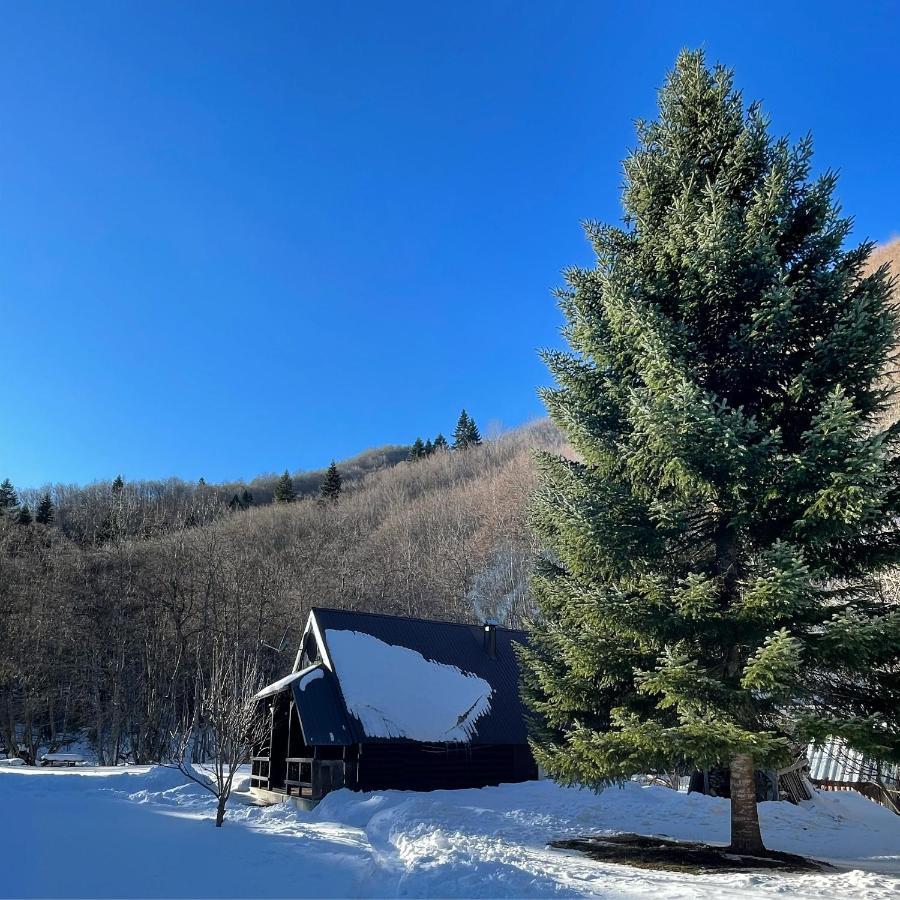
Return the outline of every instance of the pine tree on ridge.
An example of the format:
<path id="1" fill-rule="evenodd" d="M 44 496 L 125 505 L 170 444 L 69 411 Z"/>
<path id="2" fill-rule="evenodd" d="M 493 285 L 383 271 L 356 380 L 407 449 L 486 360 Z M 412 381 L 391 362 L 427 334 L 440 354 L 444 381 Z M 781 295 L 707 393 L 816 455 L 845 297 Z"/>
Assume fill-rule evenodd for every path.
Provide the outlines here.
<path id="1" fill-rule="evenodd" d="M 326 473 L 326 474 L 320 490 L 320 495 L 323 500 L 336 501 L 339 497 L 342 491 L 342 478 L 335 461 L 333 459 Z"/>
<path id="2" fill-rule="evenodd" d="M 15 509 L 18 505 L 18 496 L 9 478 L 6 478 L 0 485 L 0 515 L 3 515 L 6 511 Z"/>
<path id="3" fill-rule="evenodd" d="M 42 496 L 36 509 L 35 520 L 38 524 L 49 526 L 53 524 L 55 516 L 55 511 L 54 506 L 50 492 L 46 491 Z"/>
<path id="4" fill-rule="evenodd" d="M 453 449 L 461 450 L 481 444 L 481 438 L 480 433 L 475 422 L 463 408 L 454 431 Z"/>
<path id="5" fill-rule="evenodd" d="M 276 503 L 291 503 L 295 502 L 297 496 L 294 487 L 292 477 L 287 469 L 279 479 L 274 490 L 273 498 Z"/>

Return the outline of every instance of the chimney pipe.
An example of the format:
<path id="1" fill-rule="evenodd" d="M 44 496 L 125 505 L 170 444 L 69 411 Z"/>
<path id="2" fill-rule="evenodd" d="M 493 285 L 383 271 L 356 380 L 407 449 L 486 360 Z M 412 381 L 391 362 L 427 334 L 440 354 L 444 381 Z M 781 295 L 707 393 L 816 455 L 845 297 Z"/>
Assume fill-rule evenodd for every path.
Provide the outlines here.
<path id="1" fill-rule="evenodd" d="M 497 659 L 497 649 L 496 634 L 497 624 L 495 620 L 490 619 L 485 621 L 484 626 L 484 649 L 490 659 Z"/>

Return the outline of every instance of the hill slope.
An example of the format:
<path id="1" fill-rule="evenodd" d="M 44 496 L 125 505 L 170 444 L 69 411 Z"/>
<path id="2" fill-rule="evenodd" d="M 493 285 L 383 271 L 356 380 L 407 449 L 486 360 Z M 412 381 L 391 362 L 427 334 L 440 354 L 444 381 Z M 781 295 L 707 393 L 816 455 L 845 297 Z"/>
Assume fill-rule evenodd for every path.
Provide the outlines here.
<path id="1" fill-rule="evenodd" d="M 518 623 L 526 611 L 527 574 L 536 548 L 526 524 L 526 503 L 533 486 L 532 448 L 562 449 L 559 432 L 540 421 L 465 452 L 442 451 L 422 460 L 380 468 L 350 483 L 337 503 L 307 500 L 227 511 L 213 489 L 190 491 L 176 522 L 154 507 L 151 498 L 132 503 L 130 490 L 100 494 L 94 515 L 108 527 L 101 542 L 69 538 L 63 529 L 18 525 L 8 516 L 0 517 L 0 718 L 7 747 L 19 740 L 33 759 L 39 745 L 60 741 L 74 728 L 86 728 L 101 761 L 165 759 L 171 731 L 190 707 L 214 645 L 238 648 L 257 659 L 266 679 L 290 670 L 309 607 L 323 605 L 465 621 L 491 616 Z M 14 739 L 14 722 L 26 726 Z"/>
<path id="2" fill-rule="evenodd" d="M 256 658 L 267 678 L 289 670 L 309 607 L 321 605 L 472 622 L 487 615 L 517 625 L 527 613 L 527 576 L 537 548 L 526 524 L 527 500 L 534 486 L 533 449 L 566 450 L 562 436 L 543 420 L 464 452 L 441 452 L 417 462 L 398 462 L 399 447 L 362 455 L 357 471 L 338 503 L 301 502 L 228 510 L 227 499 L 234 487 L 182 485 L 168 493 L 157 485 L 97 486 L 62 507 L 62 528 L 16 525 L 9 516 L 0 516 L 0 705 L 0 732 L 13 744 L 13 722 L 27 725 L 22 739 L 31 754 L 39 741 L 55 740 L 74 727 L 88 727 L 102 759 L 156 760 L 166 755 L 169 732 L 191 703 L 214 642 L 241 648 Z M 872 265 L 888 260 L 900 271 L 899 239 L 879 249 Z"/>

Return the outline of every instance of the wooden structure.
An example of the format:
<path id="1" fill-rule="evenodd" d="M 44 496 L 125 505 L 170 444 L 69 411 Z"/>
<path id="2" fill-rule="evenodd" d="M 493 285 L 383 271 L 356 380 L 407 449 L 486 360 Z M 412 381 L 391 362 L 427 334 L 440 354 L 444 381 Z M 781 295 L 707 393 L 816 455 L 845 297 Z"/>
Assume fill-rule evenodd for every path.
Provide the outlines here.
<path id="1" fill-rule="evenodd" d="M 756 771 L 756 802 L 785 800 L 794 803 L 812 799 L 813 787 L 808 776 L 808 759 L 804 756 L 797 759 L 792 765 L 778 770 L 768 769 Z M 691 775 L 688 792 L 702 793 L 711 796 L 730 797 L 730 772 L 728 767 L 713 767 L 708 769 L 696 771 Z"/>
<path id="2" fill-rule="evenodd" d="M 330 791 L 344 786 L 354 790 L 466 788 L 537 779 L 537 769 L 528 746 L 524 712 L 519 696 L 515 643 L 524 641 L 523 633 L 490 625 L 479 626 L 315 608 L 310 614 L 292 672 L 256 695 L 269 721 L 268 738 L 252 755 L 251 790 L 264 799 L 296 798 L 305 806 L 312 806 Z"/>
<path id="3" fill-rule="evenodd" d="M 900 814 L 900 766 L 873 759 L 849 748 L 839 739 L 831 738 L 821 746 L 810 749 L 810 778 L 818 788 L 828 791 L 854 791 L 886 807 L 895 813 Z"/>
<path id="4" fill-rule="evenodd" d="M 73 767 L 85 764 L 85 759 L 81 754 L 64 752 L 50 752 L 43 755 L 40 762 L 41 766 L 60 767 Z"/>

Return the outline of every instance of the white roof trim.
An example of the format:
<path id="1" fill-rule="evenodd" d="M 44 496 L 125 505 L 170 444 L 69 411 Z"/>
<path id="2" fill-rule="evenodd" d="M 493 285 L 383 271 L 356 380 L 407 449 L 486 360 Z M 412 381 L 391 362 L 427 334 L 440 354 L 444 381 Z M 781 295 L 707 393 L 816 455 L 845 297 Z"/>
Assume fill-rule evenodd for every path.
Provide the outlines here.
<path id="1" fill-rule="evenodd" d="M 308 632 L 312 629 L 317 642 L 321 659 L 324 664 L 333 673 L 334 669 L 324 641 L 313 611 L 311 611 L 301 639 L 294 665 L 294 671 L 297 672 L 302 658 L 303 649 Z"/>
<path id="2" fill-rule="evenodd" d="M 315 664 L 300 671 L 296 671 L 264 687 L 255 695 L 253 699 L 258 700 L 275 694 L 291 685 L 295 681 L 304 675 L 317 668 L 320 664 Z"/>

